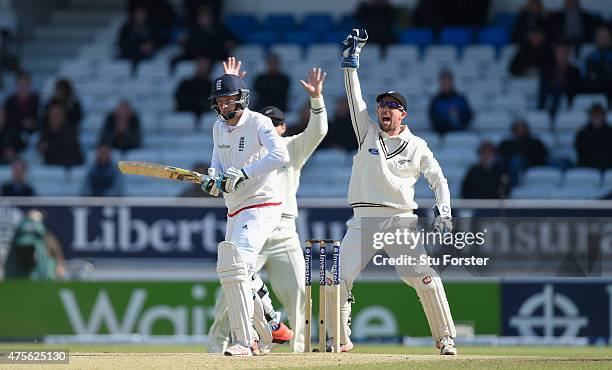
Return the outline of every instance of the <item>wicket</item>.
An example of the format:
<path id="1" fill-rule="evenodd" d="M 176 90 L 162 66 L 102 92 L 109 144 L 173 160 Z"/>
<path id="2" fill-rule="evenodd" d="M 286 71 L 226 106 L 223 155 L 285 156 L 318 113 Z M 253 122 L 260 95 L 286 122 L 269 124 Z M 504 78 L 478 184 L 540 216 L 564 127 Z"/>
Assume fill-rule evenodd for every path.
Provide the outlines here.
<path id="1" fill-rule="evenodd" d="M 318 352 L 326 352 L 326 290 L 327 286 L 326 277 L 326 264 L 327 260 L 326 251 L 326 244 L 333 244 L 333 260 L 332 268 L 333 280 L 330 287 L 332 300 L 331 305 L 331 324 L 334 341 L 333 352 L 339 353 L 340 347 L 340 296 L 339 273 L 340 241 L 329 239 L 321 240 L 307 240 L 305 248 L 305 325 L 304 329 L 305 351 L 307 353 L 312 351 L 311 335 L 312 301 L 311 289 L 312 281 L 312 251 L 313 245 L 319 244 L 320 250 L 319 289 L 319 345 Z"/>

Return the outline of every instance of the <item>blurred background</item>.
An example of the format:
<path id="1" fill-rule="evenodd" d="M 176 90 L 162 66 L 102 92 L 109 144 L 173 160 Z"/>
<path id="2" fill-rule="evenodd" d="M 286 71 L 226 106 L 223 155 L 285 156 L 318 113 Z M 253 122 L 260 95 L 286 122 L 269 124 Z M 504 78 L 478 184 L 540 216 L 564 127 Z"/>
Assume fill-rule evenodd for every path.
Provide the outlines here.
<path id="1" fill-rule="evenodd" d="M 353 27 L 365 27 L 371 37 L 361 56 L 359 74 L 366 103 L 373 108 L 376 94 L 393 88 L 408 98 L 408 127 L 426 141 L 445 171 L 457 215 L 472 216 L 482 211 L 519 216 L 611 216 L 612 187 L 612 111 L 612 3 L 605 0 L 431 0 L 364 1 L 198 0 L 80 0 L 0 1 L 0 257 L 7 280 L 0 283 L 0 316 L 0 339 L 62 338 L 78 334 L 109 340 L 137 341 L 151 334 L 172 336 L 172 341 L 205 341 L 216 290 L 214 265 L 217 242 L 223 238 L 225 215 L 222 200 L 205 198 L 196 186 L 118 173 L 116 160 L 143 160 L 206 171 L 212 152 L 212 124 L 216 118 L 208 103 L 211 81 L 223 72 L 220 60 L 233 55 L 243 62 L 253 110 L 271 104 L 286 111 L 290 135 L 302 132 L 309 118 L 308 98 L 298 82 L 316 65 L 328 72 L 323 91 L 330 122 L 329 134 L 303 169 L 298 197 L 300 204 L 300 238 L 341 238 L 351 211 L 345 199 L 355 145 L 339 63 L 340 43 Z M 485 337 L 536 337 L 580 343 L 607 343 L 612 334 L 612 279 L 538 279 L 518 281 L 508 279 L 450 279 L 447 291 L 464 340 Z M 366 275 L 355 310 L 354 332 L 357 339 L 427 337 L 428 329 L 414 293 L 395 281 L 368 280 Z M 560 295 L 572 303 L 546 316 L 542 311 L 520 309 L 530 299 L 555 303 Z M 416 197 L 426 217 L 434 196 L 423 179 L 416 185 Z M 555 316 L 568 316 L 575 323 L 562 329 Z M 395 290 L 401 299 L 387 303 L 382 293 Z M 35 247 L 19 253 L 21 244 Z M 37 283 L 11 279 L 24 276 Z M 11 266 L 27 266 L 19 274 Z"/>

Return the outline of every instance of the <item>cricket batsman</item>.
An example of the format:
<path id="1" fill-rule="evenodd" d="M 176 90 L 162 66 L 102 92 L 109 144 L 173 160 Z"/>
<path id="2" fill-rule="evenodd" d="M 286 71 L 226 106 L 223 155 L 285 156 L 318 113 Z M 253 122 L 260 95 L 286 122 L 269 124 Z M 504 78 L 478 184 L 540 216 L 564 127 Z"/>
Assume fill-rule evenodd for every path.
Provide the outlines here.
<path id="1" fill-rule="evenodd" d="M 437 215 L 434 223 L 435 229 L 447 231 L 452 231 L 450 200 L 450 195 L 447 182 L 438 163 L 424 140 L 414 135 L 402 121 L 407 115 L 405 98 L 396 91 L 382 92 L 376 99 L 375 121 L 370 119 L 361 92 L 357 71 L 359 64 L 359 55 L 368 38 L 366 31 L 362 29 L 354 29 L 344 42 L 341 63 L 352 123 L 358 144 L 358 152 L 354 157 L 348 197 L 354 213 L 353 218 L 347 222 L 348 230 L 341 243 L 340 261 L 341 297 L 340 338 L 331 338 L 327 350 L 333 348 L 333 341 L 340 340 L 340 351 L 345 352 L 354 348 L 350 338 L 349 322 L 351 298 L 350 293 L 357 276 L 373 256 L 375 248 L 361 248 L 361 237 L 363 232 L 371 231 L 376 228 L 368 224 L 368 218 L 383 218 L 395 225 L 405 225 L 412 228 L 416 225 L 417 217 L 413 212 L 418 206 L 414 200 L 414 185 L 422 172 L 435 195 L 436 203 L 433 210 Z M 427 266 L 423 268 L 416 268 L 410 274 L 399 274 L 404 281 L 415 289 L 424 309 L 436 346 L 444 356 L 457 354 L 453 339 L 457 335 L 441 279 L 434 270 Z M 399 251 L 398 246 L 385 246 L 385 251 L 392 257 Z"/>
<path id="2" fill-rule="evenodd" d="M 225 240 L 218 244 L 217 272 L 228 309 L 231 345 L 224 351 L 225 355 L 247 357 L 258 353 L 258 341 L 268 347 L 273 340 L 270 326 L 265 318 L 263 303 L 255 290 L 253 280 L 257 258 L 264 244 L 280 221 L 282 212 L 282 200 L 277 188 L 277 171 L 289 162 L 289 155 L 285 145 L 268 117 L 248 109 L 249 92 L 240 76 L 225 73 L 213 82 L 210 100 L 218 117 L 213 128 L 213 150 L 209 178 L 202 186 L 202 190 L 216 197 L 222 192 L 228 210 Z"/>
<path id="3" fill-rule="evenodd" d="M 290 156 L 290 162 L 278 170 L 278 187 L 283 203 L 281 221 L 265 244 L 257 259 L 257 270 L 265 268 L 274 292 L 286 310 L 290 325 L 294 330 L 294 337 L 290 347 L 293 352 L 304 352 L 304 271 L 305 263 L 295 223 L 298 212 L 296 194 L 298 189 L 301 169 L 328 131 L 328 122 L 322 92 L 326 74 L 318 68 L 310 70 L 308 82 L 300 81 L 310 98 L 311 113 L 307 128 L 300 134 L 283 138 Z M 209 351 L 221 352 L 228 341 L 229 325 L 227 314 L 227 307 L 223 299 L 218 299 L 215 309 L 217 315 L 209 333 Z M 285 115 L 281 110 L 273 106 L 261 108 L 261 113 L 270 118 L 278 134 L 282 136 L 286 132 Z M 227 73 L 244 76 L 245 71 L 240 72 L 240 62 L 236 62 L 230 58 L 224 66 Z M 262 282 L 257 284 L 259 288 L 257 292 L 262 298 L 266 312 L 274 309 L 266 307 L 270 301 L 268 290 Z M 273 336 L 277 336 L 274 321 L 268 321 L 272 328 Z M 273 314 L 265 318 L 273 318 Z"/>

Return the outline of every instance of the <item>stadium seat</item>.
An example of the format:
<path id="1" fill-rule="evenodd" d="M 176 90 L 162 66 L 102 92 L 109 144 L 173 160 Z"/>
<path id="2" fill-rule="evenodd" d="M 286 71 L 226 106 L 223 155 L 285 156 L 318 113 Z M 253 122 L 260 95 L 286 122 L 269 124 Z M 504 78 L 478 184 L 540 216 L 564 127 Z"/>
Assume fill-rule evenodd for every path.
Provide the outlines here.
<path id="1" fill-rule="evenodd" d="M 509 33 L 506 29 L 499 27 L 485 27 L 478 32 L 478 43 L 491 45 L 499 49 L 501 47 L 509 43 L 510 41 Z"/>
<path id="2" fill-rule="evenodd" d="M 311 44 L 317 41 L 317 35 L 312 32 L 308 31 L 293 31 L 287 33 L 282 37 L 282 41 L 286 43 L 292 43 L 297 44 L 302 46 L 306 46 Z"/>
<path id="3" fill-rule="evenodd" d="M 265 46 L 280 42 L 281 41 L 280 37 L 283 33 L 279 33 L 270 31 L 257 31 L 244 36 L 246 42 L 254 44 L 259 44 Z"/>
<path id="4" fill-rule="evenodd" d="M 496 99 L 491 102 L 490 104 L 492 108 L 497 110 L 510 112 L 516 115 L 522 114 L 528 107 L 528 102 L 525 94 L 515 92 L 513 93 L 508 93 L 503 95 L 499 95 Z"/>
<path id="5" fill-rule="evenodd" d="M 508 68 L 509 65 L 512 59 L 515 55 L 518 49 L 518 45 L 514 44 L 508 44 L 503 46 L 499 52 L 499 61 L 500 67 L 504 68 L 504 69 Z"/>
<path id="6" fill-rule="evenodd" d="M 195 74 L 196 68 L 196 63 L 193 61 L 182 61 L 177 63 L 174 72 L 174 76 L 178 79 L 190 78 L 191 77 Z"/>
<path id="7" fill-rule="evenodd" d="M 537 185 L 548 186 L 550 187 L 559 185 L 561 181 L 562 175 L 561 171 L 557 168 L 540 166 L 538 167 L 532 167 L 527 169 L 523 177 L 522 185 Z"/>
<path id="8" fill-rule="evenodd" d="M 443 144 L 444 148 L 459 148 L 468 151 L 472 151 L 476 149 L 479 145 L 481 140 L 478 135 L 472 132 L 449 132 L 444 136 L 443 140 Z"/>
<path id="9" fill-rule="evenodd" d="M 324 43 L 328 43 L 340 45 L 341 42 L 345 39 L 348 34 L 349 31 L 341 31 L 343 30 L 337 31 L 332 30 L 325 33 L 321 36 L 321 38 L 320 42 Z"/>
<path id="10" fill-rule="evenodd" d="M 144 61 L 139 64 L 137 70 L 137 76 L 141 78 L 150 78 L 155 79 L 166 78 L 170 75 L 168 70 L 169 64 L 167 61 L 163 60 L 164 61 L 153 61 L 155 62 L 148 61 Z"/>
<path id="11" fill-rule="evenodd" d="M 600 197 L 601 190 L 599 187 L 591 186 L 587 186 L 583 184 L 579 186 L 565 186 L 561 188 L 551 190 L 551 199 L 561 199 L 565 200 L 572 199 L 596 199 Z"/>
<path id="12" fill-rule="evenodd" d="M 428 28 L 413 28 L 404 30 L 400 33 L 399 40 L 401 43 L 408 44 L 414 44 L 420 47 L 423 47 L 432 44 L 434 41 L 434 35 L 432 30 Z"/>
<path id="13" fill-rule="evenodd" d="M 166 131 L 193 131 L 195 124 L 195 118 L 192 113 L 182 112 L 174 113 L 170 113 L 162 118 L 160 128 Z"/>
<path id="14" fill-rule="evenodd" d="M 300 62 L 302 58 L 302 49 L 300 46 L 293 43 L 288 44 L 278 44 L 270 46 L 269 50 L 273 53 L 278 56 L 281 62 L 281 68 L 286 69 L 284 68 L 290 69 L 294 65 Z"/>
<path id="15" fill-rule="evenodd" d="M 599 170 L 592 168 L 572 168 L 565 171 L 564 182 L 564 187 L 573 186 L 583 186 L 588 187 L 590 186 L 599 187 L 601 180 L 601 173 Z"/>
<path id="16" fill-rule="evenodd" d="M 106 118 L 104 114 L 100 113 L 88 112 L 85 116 L 80 123 L 80 131 L 87 131 L 99 133 L 102 129 L 105 123 Z"/>
<path id="17" fill-rule="evenodd" d="M 491 112 L 481 112 L 476 114 L 475 118 L 472 123 L 472 128 L 480 131 L 484 130 L 488 131 L 497 130 L 501 132 L 508 132 L 511 125 L 511 116 L 505 111 L 493 111 Z"/>
<path id="18" fill-rule="evenodd" d="M 409 45 L 399 44 L 393 44 L 388 46 L 385 55 L 385 59 L 387 62 L 391 61 L 399 63 L 414 63 L 418 62 L 419 56 L 419 52 L 417 48 L 413 46 Z"/>
<path id="19" fill-rule="evenodd" d="M 580 45 L 579 54 L 579 61 L 583 63 L 584 63 L 589 56 L 593 51 L 595 51 L 596 47 L 594 43 L 588 43 Z"/>
<path id="20" fill-rule="evenodd" d="M 603 177 L 602 183 L 604 187 L 607 187 L 612 188 L 612 168 L 610 169 L 608 169 L 604 172 Z"/>
<path id="21" fill-rule="evenodd" d="M 428 47 L 425 51 L 423 61 L 426 64 L 436 66 L 440 66 L 442 65 L 451 67 L 457 60 L 457 50 L 454 46 L 448 45 L 433 45 Z"/>
<path id="22" fill-rule="evenodd" d="M 262 23 L 262 27 L 267 30 L 273 32 L 285 33 L 290 32 L 296 29 L 296 21 L 293 15 L 289 13 L 272 13 L 265 17 L 264 21 Z"/>
<path id="23" fill-rule="evenodd" d="M 586 112 L 582 111 L 572 111 L 568 112 L 565 112 L 557 116 L 554 125 L 555 131 L 558 133 L 574 133 L 583 127 L 586 122 L 588 118 Z"/>
<path id="24" fill-rule="evenodd" d="M 518 186 L 512 189 L 511 194 L 511 199 L 549 199 L 551 195 L 551 187 L 544 185 L 524 185 L 522 186 Z"/>
<path id="25" fill-rule="evenodd" d="M 345 38 L 347 34 L 354 28 L 360 28 L 361 26 L 360 22 L 356 19 L 350 14 L 346 14 L 341 16 L 335 25 L 335 30 L 345 32 Z"/>
<path id="26" fill-rule="evenodd" d="M 540 132 L 544 131 L 549 132 L 551 129 L 551 122 L 550 115 L 545 111 L 528 111 L 524 117 L 526 120 L 530 128 L 534 132 Z"/>
<path id="27" fill-rule="evenodd" d="M 441 30 L 439 38 L 439 43 L 442 44 L 452 45 L 461 48 L 472 43 L 473 41 L 473 32 L 472 28 L 468 27 L 446 27 Z"/>
<path id="28" fill-rule="evenodd" d="M 463 63 L 470 63 L 475 64 L 486 65 L 494 63 L 495 59 L 495 50 L 492 46 L 488 45 L 468 45 L 463 50 L 462 59 Z"/>
<path id="29" fill-rule="evenodd" d="M 98 77 L 102 79 L 124 79 L 130 76 L 131 72 L 131 66 L 129 61 L 123 60 L 116 60 L 103 63 L 99 64 L 96 69 Z"/>
<path id="30" fill-rule="evenodd" d="M 66 167 L 62 166 L 52 165 L 30 165 L 28 173 L 30 180 L 33 184 L 45 184 L 45 186 L 50 183 L 64 183 L 66 179 Z"/>
<path id="31" fill-rule="evenodd" d="M 320 34 L 325 33 L 333 28 L 333 19 L 331 15 L 324 13 L 310 13 L 304 15 L 302 22 L 303 28 L 315 33 Z"/>
<path id="32" fill-rule="evenodd" d="M 606 111 L 608 106 L 606 95 L 602 94 L 579 94 L 574 97 L 572 104 L 572 111 L 585 111 L 589 109 L 592 105 L 597 103 L 602 105 Z"/>
<path id="33" fill-rule="evenodd" d="M 236 36 L 240 37 L 251 33 L 255 31 L 259 26 L 258 22 L 255 16 L 251 14 L 230 14 L 225 17 L 225 24 Z"/>

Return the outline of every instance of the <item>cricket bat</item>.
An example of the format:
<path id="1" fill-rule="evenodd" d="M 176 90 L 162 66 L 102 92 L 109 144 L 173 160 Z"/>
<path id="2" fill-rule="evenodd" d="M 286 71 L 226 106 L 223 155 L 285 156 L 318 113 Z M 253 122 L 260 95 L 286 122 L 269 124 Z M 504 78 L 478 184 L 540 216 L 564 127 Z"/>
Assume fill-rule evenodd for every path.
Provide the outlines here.
<path id="1" fill-rule="evenodd" d="M 168 166 L 160 164 L 141 161 L 118 161 L 118 167 L 122 173 L 139 175 L 184 181 L 199 184 L 203 183 L 208 176 L 204 175 L 192 170 L 184 169 L 172 166 Z"/>

